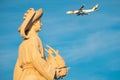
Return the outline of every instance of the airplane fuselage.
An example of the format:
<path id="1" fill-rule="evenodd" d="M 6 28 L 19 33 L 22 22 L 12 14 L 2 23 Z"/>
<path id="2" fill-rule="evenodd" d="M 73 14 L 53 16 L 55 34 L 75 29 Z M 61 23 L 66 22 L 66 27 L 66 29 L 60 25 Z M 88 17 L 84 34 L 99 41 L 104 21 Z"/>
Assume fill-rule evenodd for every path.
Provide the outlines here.
<path id="1" fill-rule="evenodd" d="M 91 12 L 94 12 L 96 10 L 92 9 L 89 9 L 85 10 L 81 10 L 83 11 L 79 10 L 76 10 L 68 11 L 67 14 L 75 14 L 82 15 L 87 14 Z"/>
<path id="2" fill-rule="evenodd" d="M 89 10 L 82 10 L 83 13 L 88 13 L 96 11 L 93 9 L 87 9 Z"/>

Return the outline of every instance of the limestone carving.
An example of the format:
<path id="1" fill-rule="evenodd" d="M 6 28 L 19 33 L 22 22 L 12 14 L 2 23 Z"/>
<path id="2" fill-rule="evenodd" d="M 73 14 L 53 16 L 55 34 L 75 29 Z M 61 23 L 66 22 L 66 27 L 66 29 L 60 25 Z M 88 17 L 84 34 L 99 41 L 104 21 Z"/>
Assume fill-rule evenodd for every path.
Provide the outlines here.
<path id="1" fill-rule="evenodd" d="M 58 51 L 59 50 L 54 50 L 52 47 L 48 46 L 46 47 L 49 49 L 45 49 L 45 50 L 48 54 L 48 57 L 46 57 L 44 52 L 44 48 L 41 39 L 39 37 L 37 32 L 41 30 L 42 22 L 41 24 L 40 18 L 41 18 L 43 14 L 43 10 L 41 8 L 36 11 L 32 8 L 31 8 L 25 13 L 24 18 L 24 20 L 21 26 L 20 26 L 18 30 L 20 33 L 20 34 L 24 39 L 20 45 L 19 47 L 18 56 L 14 70 L 14 80 L 52 80 L 61 78 L 67 75 L 68 69 L 63 59 L 60 55 Z M 53 55 L 54 53 L 55 55 L 55 56 Z"/>

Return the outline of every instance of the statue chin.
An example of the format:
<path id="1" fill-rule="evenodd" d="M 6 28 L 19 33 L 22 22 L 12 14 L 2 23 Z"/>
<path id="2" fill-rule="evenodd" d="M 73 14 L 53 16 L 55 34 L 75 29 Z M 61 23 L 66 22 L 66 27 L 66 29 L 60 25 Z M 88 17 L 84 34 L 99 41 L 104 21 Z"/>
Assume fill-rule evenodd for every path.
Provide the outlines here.
<path id="1" fill-rule="evenodd" d="M 38 30 L 35 31 L 38 32 L 42 30 L 40 29 Z"/>

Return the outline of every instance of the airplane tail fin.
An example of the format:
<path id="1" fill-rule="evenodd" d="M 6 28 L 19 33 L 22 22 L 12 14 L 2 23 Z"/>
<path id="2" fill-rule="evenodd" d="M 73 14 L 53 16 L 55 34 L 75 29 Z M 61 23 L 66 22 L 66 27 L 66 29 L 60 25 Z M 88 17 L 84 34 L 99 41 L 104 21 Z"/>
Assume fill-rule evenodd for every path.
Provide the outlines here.
<path id="1" fill-rule="evenodd" d="M 98 8 L 98 4 L 97 4 L 91 9 L 96 10 Z"/>

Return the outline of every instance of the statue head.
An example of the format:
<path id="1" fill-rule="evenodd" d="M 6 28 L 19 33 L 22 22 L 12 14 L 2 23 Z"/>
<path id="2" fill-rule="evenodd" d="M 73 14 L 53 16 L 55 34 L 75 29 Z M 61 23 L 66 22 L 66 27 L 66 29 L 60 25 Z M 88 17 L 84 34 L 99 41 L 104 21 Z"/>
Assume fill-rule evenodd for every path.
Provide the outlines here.
<path id="1" fill-rule="evenodd" d="M 39 31 L 42 24 L 39 19 L 42 17 L 43 11 L 41 8 L 36 11 L 32 8 L 31 8 L 28 10 L 27 11 L 24 16 L 24 18 L 23 16 L 24 20 L 22 24 L 19 28 L 18 30 L 23 38 L 28 38 L 30 37 L 26 34 L 31 30 L 32 27 L 37 26 L 39 27 L 36 27 L 36 31 Z M 38 30 L 38 28 L 39 28 L 39 29 Z"/>

